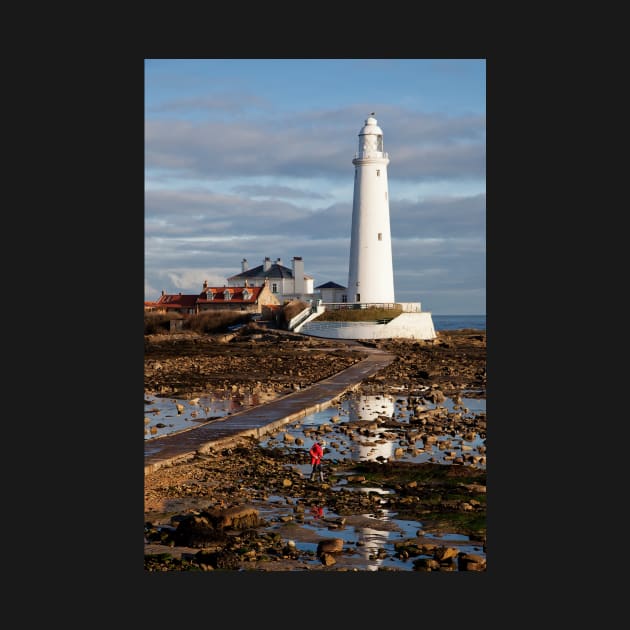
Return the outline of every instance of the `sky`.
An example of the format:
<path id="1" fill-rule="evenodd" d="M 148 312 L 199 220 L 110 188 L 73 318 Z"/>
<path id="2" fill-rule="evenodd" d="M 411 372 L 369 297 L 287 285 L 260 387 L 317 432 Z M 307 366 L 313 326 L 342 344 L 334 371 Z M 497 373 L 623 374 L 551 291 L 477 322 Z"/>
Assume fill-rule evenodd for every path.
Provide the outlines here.
<path id="1" fill-rule="evenodd" d="M 144 300 L 156 301 L 162 292 L 199 294 L 205 280 L 211 286 L 225 286 L 228 277 L 240 273 L 244 257 L 252 269 L 268 257 L 291 269 L 293 257 L 303 257 L 305 273 L 313 278 L 315 287 L 330 281 L 347 287 L 355 166 L 351 163 L 358 146 L 358 133 L 372 111 L 376 117 L 390 161 L 387 167 L 395 299 L 400 302 L 420 302 L 423 310 L 437 315 L 486 314 L 486 64 L 484 59 L 145 59 L 145 203 Z"/>

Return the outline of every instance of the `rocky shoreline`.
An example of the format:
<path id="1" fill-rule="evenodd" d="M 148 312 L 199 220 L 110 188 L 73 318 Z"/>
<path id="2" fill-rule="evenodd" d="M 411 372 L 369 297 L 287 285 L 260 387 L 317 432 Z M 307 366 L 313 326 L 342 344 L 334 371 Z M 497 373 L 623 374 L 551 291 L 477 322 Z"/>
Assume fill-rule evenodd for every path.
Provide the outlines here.
<path id="1" fill-rule="evenodd" d="M 232 448 L 212 451 L 190 461 L 160 469 L 145 476 L 145 571 L 333 571 L 366 570 L 366 555 L 359 545 L 346 544 L 344 534 L 353 527 L 387 528 L 391 523 L 378 517 L 383 512 L 396 513 L 396 517 L 421 522 L 423 527 L 386 548 L 370 549 L 371 560 L 391 558 L 390 567 L 379 566 L 379 570 L 454 571 L 485 571 L 486 517 L 485 446 L 482 463 L 461 452 L 448 463 L 412 463 L 396 459 L 380 462 L 339 459 L 330 464 L 325 484 L 311 483 L 299 468 L 307 462 L 306 450 L 286 447 L 280 439 L 264 446 L 250 437 Z M 380 418 L 375 426 L 382 435 L 404 431 L 403 450 L 413 450 L 416 442 L 428 443 L 446 435 L 475 434 L 486 440 L 486 413 L 469 417 L 460 408 L 427 412 L 421 403 L 446 399 L 486 398 L 486 331 L 466 330 L 440 332 L 434 341 L 393 340 L 361 343 L 309 338 L 250 325 L 234 335 L 168 335 L 145 337 L 145 391 L 172 396 L 192 396 L 211 389 L 229 391 L 271 391 L 282 394 L 315 382 L 360 361 L 366 344 L 395 354 L 398 359 L 359 386 L 359 394 L 400 396 L 413 411 L 405 427 L 397 418 Z M 481 552 L 462 551 L 458 542 L 438 538 L 445 532 L 455 532 L 473 542 Z M 362 439 L 361 429 L 338 421 L 334 435 L 342 439 Z M 316 510 L 325 503 L 328 514 L 324 519 Z"/>

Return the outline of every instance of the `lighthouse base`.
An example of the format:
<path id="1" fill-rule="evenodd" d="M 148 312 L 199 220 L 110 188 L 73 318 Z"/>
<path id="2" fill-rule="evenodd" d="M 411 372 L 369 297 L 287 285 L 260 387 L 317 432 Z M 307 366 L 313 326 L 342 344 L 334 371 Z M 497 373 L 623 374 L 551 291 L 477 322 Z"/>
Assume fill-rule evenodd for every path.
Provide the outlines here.
<path id="1" fill-rule="evenodd" d="M 422 340 L 431 340 L 437 337 L 430 312 L 419 312 L 408 313 L 404 312 L 386 323 L 366 322 L 353 322 L 325 321 L 319 322 L 315 319 L 304 324 L 299 330 L 301 334 L 318 337 L 337 339 L 347 339 L 362 340 L 402 338 Z"/>

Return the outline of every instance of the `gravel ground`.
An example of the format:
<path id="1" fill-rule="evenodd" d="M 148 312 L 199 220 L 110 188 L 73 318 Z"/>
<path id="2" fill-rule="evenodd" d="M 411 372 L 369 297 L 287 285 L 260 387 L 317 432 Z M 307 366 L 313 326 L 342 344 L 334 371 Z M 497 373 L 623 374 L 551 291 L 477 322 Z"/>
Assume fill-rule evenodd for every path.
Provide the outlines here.
<path id="1" fill-rule="evenodd" d="M 383 509 L 396 513 L 398 518 L 421 521 L 424 528 L 399 543 L 390 555 L 419 571 L 485 571 L 486 471 L 473 465 L 423 463 L 338 461 L 331 469 L 325 484 L 312 484 L 296 467 L 307 462 L 304 450 L 262 447 L 250 438 L 237 447 L 209 453 L 194 460 L 158 470 L 145 476 L 145 571 L 223 571 L 365 570 L 365 555 L 340 543 L 344 529 L 357 526 L 368 512 L 377 516 Z M 360 385 L 359 392 L 365 394 L 417 396 L 416 404 L 423 402 L 418 391 L 428 392 L 436 399 L 466 397 L 486 398 L 486 333 L 478 330 L 443 331 L 432 341 L 393 340 L 362 343 L 311 338 L 267 329 L 253 325 L 233 335 L 154 335 L 145 337 L 145 391 L 168 396 L 192 396 L 209 391 L 260 390 L 283 394 L 293 390 L 294 384 L 304 387 L 360 361 L 365 344 L 396 354 L 395 362 Z M 466 430 L 486 437 L 485 415 L 464 421 L 454 413 L 430 418 L 419 411 L 412 429 L 425 438 Z M 436 543 L 435 536 L 447 531 L 467 536 L 485 551 L 477 555 L 458 551 L 456 543 Z M 321 522 L 331 534 L 313 537 L 311 508 L 324 502 L 332 516 Z M 349 487 L 374 486 L 387 491 L 386 498 L 374 492 L 339 492 L 339 483 Z M 388 528 L 388 521 L 372 518 L 370 526 Z M 299 543 L 317 543 L 317 549 L 306 549 Z"/>

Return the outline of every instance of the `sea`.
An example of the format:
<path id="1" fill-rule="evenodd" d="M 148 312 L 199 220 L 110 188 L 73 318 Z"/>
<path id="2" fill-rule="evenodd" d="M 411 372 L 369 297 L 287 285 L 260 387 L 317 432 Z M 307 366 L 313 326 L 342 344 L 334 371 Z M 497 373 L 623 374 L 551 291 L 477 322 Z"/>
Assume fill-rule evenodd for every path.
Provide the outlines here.
<path id="1" fill-rule="evenodd" d="M 431 314 L 435 331 L 455 330 L 467 328 L 481 330 L 486 330 L 486 315 L 437 315 Z"/>

